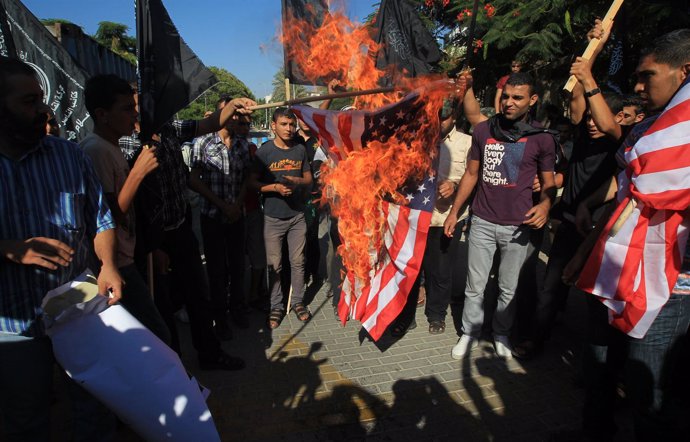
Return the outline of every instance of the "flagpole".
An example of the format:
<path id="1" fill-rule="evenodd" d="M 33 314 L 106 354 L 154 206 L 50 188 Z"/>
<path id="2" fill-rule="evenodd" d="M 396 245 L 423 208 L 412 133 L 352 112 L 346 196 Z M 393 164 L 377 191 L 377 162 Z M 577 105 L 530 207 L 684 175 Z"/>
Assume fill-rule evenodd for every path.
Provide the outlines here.
<path id="1" fill-rule="evenodd" d="M 359 91 L 352 91 L 329 94 L 298 98 L 290 100 L 290 99 L 284 101 L 268 103 L 257 105 L 246 108 L 250 110 L 255 110 L 286 106 L 330 99 L 343 98 L 365 95 L 394 92 L 397 89 L 393 87 L 384 87 L 382 88 L 378 88 Z"/>
<path id="2" fill-rule="evenodd" d="M 604 31 L 609 31 L 613 25 L 613 21 L 624 1 L 625 0 L 613 0 L 611 6 L 602 20 L 602 27 Z M 589 43 L 582 56 L 582 58 L 589 60 L 592 56 L 599 45 L 601 41 L 599 38 L 592 38 Z M 571 75 L 563 88 L 566 92 L 572 92 L 578 81 L 574 75 Z"/>
<path id="3" fill-rule="evenodd" d="M 285 80 L 285 96 L 287 101 L 290 101 L 291 97 L 290 85 L 290 81 L 288 77 L 286 77 Z"/>

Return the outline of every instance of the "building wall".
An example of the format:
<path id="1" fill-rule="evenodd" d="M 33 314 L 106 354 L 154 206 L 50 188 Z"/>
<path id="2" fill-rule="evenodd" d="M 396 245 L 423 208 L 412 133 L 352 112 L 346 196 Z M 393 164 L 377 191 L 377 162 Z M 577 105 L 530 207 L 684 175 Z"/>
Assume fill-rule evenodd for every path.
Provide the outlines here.
<path id="1" fill-rule="evenodd" d="M 114 74 L 129 81 L 136 81 L 136 66 L 109 49 L 101 45 L 91 37 L 83 32 L 79 26 L 72 24 L 55 23 L 54 25 L 46 26 L 51 33 L 90 76 L 98 74 Z"/>

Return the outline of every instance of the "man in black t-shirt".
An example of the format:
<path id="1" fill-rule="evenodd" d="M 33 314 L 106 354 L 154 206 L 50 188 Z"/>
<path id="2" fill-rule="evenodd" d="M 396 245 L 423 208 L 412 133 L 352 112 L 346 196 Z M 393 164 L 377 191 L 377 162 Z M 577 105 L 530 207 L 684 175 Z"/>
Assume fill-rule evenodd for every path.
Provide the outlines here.
<path id="1" fill-rule="evenodd" d="M 583 238 L 577 231 L 575 224 L 575 215 L 579 203 L 597 189 L 615 173 L 616 167 L 615 153 L 622 133 L 620 126 L 623 101 L 617 95 L 610 95 L 603 99 L 599 96 L 594 100 L 594 95 L 585 96 L 582 82 L 576 86 L 571 99 L 570 112 L 572 122 L 577 125 L 573 149 L 566 174 L 561 201 L 551 210 L 551 217 L 561 221 L 551 246 L 543 285 L 537 294 L 537 301 L 531 331 L 527 340 L 516 346 L 513 350 L 514 356 L 527 359 L 539 353 L 550 334 L 557 313 L 564 304 L 570 287 L 564 284 L 561 278 L 564 268 L 575 253 Z M 577 65 L 581 72 L 580 78 L 591 79 L 591 72 L 588 65 L 584 67 Z M 600 216 L 604 209 L 602 205 L 594 216 Z M 610 124 L 602 123 L 602 118 Z"/>
<path id="2" fill-rule="evenodd" d="M 268 320 L 269 328 L 274 329 L 279 326 L 285 314 L 280 277 L 282 265 L 282 250 L 283 240 L 287 238 L 291 271 L 291 282 L 293 290 L 291 306 L 300 321 L 308 321 L 312 316 L 303 303 L 304 291 L 304 250 L 306 238 L 306 225 L 304 217 L 304 201 L 303 188 L 310 189 L 312 182 L 312 176 L 305 148 L 295 137 L 297 122 L 295 115 L 288 108 L 278 108 L 273 115 L 271 126 L 276 138 L 264 144 L 257 150 L 253 170 L 250 177 L 250 186 L 263 195 L 264 209 L 264 235 L 270 282 L 271 309 Z"/>

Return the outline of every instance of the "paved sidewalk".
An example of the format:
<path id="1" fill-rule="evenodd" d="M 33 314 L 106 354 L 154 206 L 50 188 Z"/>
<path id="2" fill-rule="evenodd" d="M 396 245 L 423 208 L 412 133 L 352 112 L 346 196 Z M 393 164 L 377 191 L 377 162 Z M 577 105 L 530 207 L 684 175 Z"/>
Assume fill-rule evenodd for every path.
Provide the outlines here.
<path id="1" fill-rule="evenodd" d="M 344 327 L 336 320 L 326 288 L 322 286 L 309 306 L 315 317 L 307 323 L 301 323 L 291 312 L 276 331 L 266 328 L 266 314 L 254 310 L 250 315 L 250 328 L 243 330 L 234 328 L 234 339 L 223 344 L 227 352 L 246 359 L 247 368 L 238 372 L 200 371 L 189 337 L 188 325 L 179 323 L 184 364 L 211 392 L 208 402 L 223 441 L 542 441 L 561 431 L 580 429 L 583 390 L 577 386 L 579 357 L 586 312 L 582 295 L 571 294 L 562 324 L 557 327 L 543 355 L 532 361 L 505 360 L 496 356 L 490 341 L 484 341 L 463 361 L 452 360 L 450 352 L 458 337 L 450 313 L 445 334 L 430 335 L 423 309 L 417 309 L 417 328 L 397 341 L 386 334 L 377 345 L 365 337 L 358 322 L 353 320 Z M 70 432 L 69 412 L 62 394 L 58 392 L 53 433 L 56 441 L 66 440 Z M 141 440 L 125 427 L 118 433 L 118 441 L 130 442 Z M 633 440 L 625 421 L 616 441 Z M 575 440 L 558 437 L 552 440 Z"/>
<path id="2" fill-rule="evenodd" d="M 208 402 L 223 441 L 543 441 L 562 431 L 580 429 L 583 392 L 576 384 L 582 328 L 586 316 L 582 296 L 570 296 L 566 316 L 541 357 L 528 363 L 496 357 L 490 342 L 484 341 L 463 361 L 452 360 L 449 353 L 457 339 L 451 319 L 444 334 L 430 336 L 422 308 L 417 310 L 418 327 L 396 342 L 386 334 L 378 346 L 361 336 L 359 323 L 355 321 L 344 327 L 335 319 L 330 299 L 322 289 L 310 305 L 314 318 L 304 325 L 292 314 L 288 315 L 278 329 L 272 332 L 265 326 L 265 313 L 250 313 L 250 327 L 244 330 L 234 329 L 235 338 L 223 344 L 227 351 L 246 360 L 247 368 L 239 372 L 200 371 L 189 338 L 188 326 L 180 323 L 185 365 L 211 392 Z M 71 419 L 63 382 L 58 382 L 53 417 L 53 441 L 70 441 Z M 633 441 L 629 418 L 624 408 L 617 420 L 622 427 L 615 441 Z M 121 427 L 116 440 L 120 442 L 141 441 L 129 428 Z M 569 442 L 577 440 L 560 435 L 552 440 Z"/>
<path id="3" fill-rule="evenodd" d="M 406 441 L 431 440 L 435 441 L 544 440 L 556 431 L 579 428 L 583 392 L 575 386 L 576 370 L 572 365 L 579 348 L 578 326 L 583 323 L 582 299 L 571 299 L 565 324 L 558 328 L 544 355 L 536 360 L 525 363 L 496 357 L 490 342 L 484 342 L 463 361 L 451 360 L 450 351 L 457 339 L 451 319 L 444 335 L 430 335 L 422 309 L 417 310 L 418 327 L 397 341 L 385 335 L 379 347 L 361 335 L 359 323 L 353 321 L 343 328 L 335 319 L 330 300 L 322 289 L 310 305 L 315 317 L 304 325 L 291 313 L 273 333 L 264 325 L 265 315 L 258 312 L 251 314 L 251 328 L 235 331 L 235 338 L 225 344 L 226 351 L 245 358 L 248 367 L 240 372 L 198 372 L 192 359 L 184 360 L 202 382 L 212 390 L 209 404 L 223 440 L 343 441 L 359 440 Z"/>

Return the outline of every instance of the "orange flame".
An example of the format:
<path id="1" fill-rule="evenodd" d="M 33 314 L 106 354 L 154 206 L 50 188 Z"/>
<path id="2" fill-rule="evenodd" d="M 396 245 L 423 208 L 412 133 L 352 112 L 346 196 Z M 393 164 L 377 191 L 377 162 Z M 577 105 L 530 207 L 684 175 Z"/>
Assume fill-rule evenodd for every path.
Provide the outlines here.
<path id="1" fill-rule="evenodd" d="M 401 127 L 385 143 L 370 141 L 363 150 L 352 153 L 335 168 L 323 167 L 321 178 L 324 184 L 324 198 L 331 206 L 332 212 L 338 219 L 340 233 L 344 240 L 337 252 L 342 256 L 344 266 L 362 281 L 368 281 L 382 248 L 385 223 L 381 209 L 382 198 L 388 196 L 401 205 L 406 204 L 406 199 L 398 190 L 412 177 L 420 179 L 431 170 L 433 158 L 437 155 L 440 127 L 438 115 L 445 99 L 452 95 L 453 85 L 447 81 L 439 82 L 441 75 L 430 75 L 425 77 L 402 79 L 398 86 L 403 90 L 420 89 L 423 108 L 420 112 L 421 125 L 414 133 L 406 127 Z M 316 29 L 308 23 L 289 17 L 283 30 L 282 42 L 289 41 L 286 56 L 298 65 L 305 76 L 313 80 L 338 78 L 354 89 L 361 90 L 376 88 L 387 72 L 375 68 L 375 59 L 367 54 L 376 52 L 380 46 L 371 39 L 369 29 L 353 23 L 340 12 L 334 12 L 325 18 L 322 26 Z M 354 105 L 359 109 L 376 108 L 398 100 L 399 93 L 361 96 Z M 453 91 L 462 99 L 464 91 Z M 311 35 L 305 43 L 302 39 L 302 35 Z"/>

